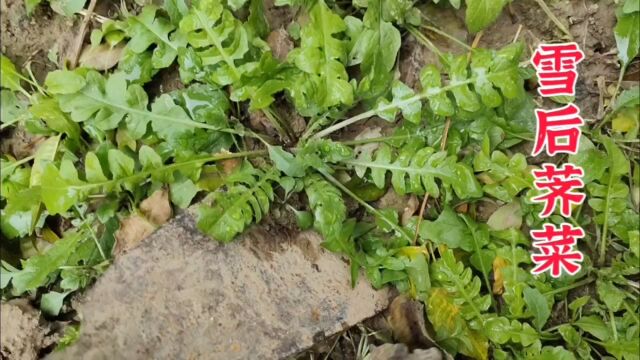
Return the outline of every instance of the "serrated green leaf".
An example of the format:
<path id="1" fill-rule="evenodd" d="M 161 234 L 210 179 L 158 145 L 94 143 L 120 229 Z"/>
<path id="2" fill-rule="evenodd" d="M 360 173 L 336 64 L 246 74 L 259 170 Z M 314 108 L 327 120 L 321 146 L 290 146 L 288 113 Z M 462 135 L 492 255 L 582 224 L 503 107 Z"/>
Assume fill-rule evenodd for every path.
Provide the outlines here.
<path id="1" fill-rule="evenodd" d="M 157 69 L 168 67 L 173 63 L 178 54 L 178 48 L 185 46 L 186 42 L 183 36 L 179 32 L 174 32 L 175 26 L 167 19 L 158 14 L 158 7 L 151 5 L 144 7 L 138 16 L 132 16 L 127 19 L 127 33 L 131 38 L 127 44 L 127 47 L 137 54 L 145 52 L 150 46 L 154 45 L 151 60 L 153 67 Z"/>
<path id="2" fill-rule="evenodd" d="M 47 284 L 51 275 L 58 271 L 59 267 L 64 265 L 69 257 L 84 238 L 82 233 L 71 232 L 66 234 L 63 238 L 59 240 L 49 249 L 43 253 L 32 257 L 22 263 L 22 269 L 18 272 L 13 274 L 11 283 L 15 292 L 19 294 L 36 289 Z"/>
<path id="3" fill-rule="evenodd" d="M 52 9 L 56 12 L 61 15 L 70 17 L 79 12 L 85 7 L 86 0 L 50 0 L 50 5 Z"/>
<path id="4" fill-rule="evenodd" d="M 63 113 L 55 99 L 45 98 L 38 101 L 30 106 L 29 111 L 34 117 L 44 120 L 48 127 L 58 132 L 67 134 L 70 139 L 79 139 L 80 135 L 80 127 L 75 123 L 64 113 Z"/>
<path id="5" fill-rule="evenodd" d="M 367 170 L 370 169 L 373 182 L 380 188 L 384 188 L 386 175 L 389 171 L 392 176 L 392 182 L 394 190 L 401 195 L 410 192 L 418 194 L 428 193 L 437 198 L 440 193 L 439 186 L 435 183 L 436 178 L 447 184 L 451 185 L 456 193 L 460 198 L 479 197 L 482 193 L 479 185 L 471 169 L 467 166 L 457 162 L 455 157 L 447 156 L 446 152 L 436 152 L 431 148 L 417 148 L 413 145 L 401 149 L 396 156 L 388 145 L 384 144 L 375 152 L 372 159 L 372 154 L 365 154 L 357 159 L 341 161 L 354 167 L 358 176 L 364 176 Z"/>
<path id="6" fill-rule="evenodd" d="M 341 227 L 346 218 L 347 211 L 340 191 L 327 181 L 318 175 L 312 175 L 306 177 L 304 181 L 305 185 L 305 191 L 309 200 L 309 205 L 314 215 L 314 228 L 324 237 L 325 241 L 329 242 L 333 241 L 341 235 Z"/>
<path id="7" fill-rule="evenodd" d="M 626 296 L 625 292 L 619 289 L 613 284 L 607 281 L 602 280 L 598 280 L 596 286 L 599 298 L 601 299 L 608 309 L 612 311 L 616 311 L 620 310 L 624 300 L 625 300 Z"/>
<path id="8" fill-rule="evenodd" d="M 390 23 L 383 19 L 384 14 L 382 10 L 386 1 L 373 0 L 368 2 L 368 7 L 363 19 L 363 29 L 357 34 L 357 38 L 352 40 L 354 44 L 349 55 L 349 65 L 359 65 L 363 76 L 358 85 L 358 95 L 365 99 L 370 99 L 382 95 L 387 92 L 393 76 L 392 72 L 401 43 L 400 32 Z"/>
<path id="9" fill-rule="evenodd" d="M 271 183 L 277 179 L 273 170 L 266 173 L 246 165 L 244 169 L 227 179 L 231 184 L 225 193 L 219 192 L 214 193 L 212 205 L 199 206 L 198 227 L 216 240 L 223 242 L 230 242 L 239 234 L 243 232 L 248 225 L 254 222 L 259 222 L 269 210 L 270 203 L 273 199 L 273 191 Z"/>
<path id="10" fill-rule="evenodd" d="M 347 30 L 345 22 L 327 6 L 323 0 L 318 0 L 309 11 L 309 23 L 301 29 L 301 46 L 292 50 L 288 55 L 288 59 L 302 72 L 293 79 L 289 91 L 299 112 L 303 115 L 308 116 L 317 114 L 337 105 L 350 105 L 354 102 L 353 86 L 348 82 L 349 78 L 345 68 L 347 60 L 347 41 L 340 39 L 339 35 Z"/>
<path id="11" fill-rule="evenodd" d="M 109 170 L 114 179 L 118 179 L 128 177 L 134 173 L 135 161 L 130 157 L 121 151 L 116 149 L 112 149 L 108 151 L 108 156 Z"/>
<path id="12" fill-rule="evenodd" d="M 446 207 L 440 214 L 435 221 L 425 221 L 424 225 L 420 229 L 420 235 L 422 239 L 432 241 L 437 244 L 444 244 L 451 248 L 460 248 L 466 251 L 472 251 L 474 247 L 473 244 L 473 237 L 470 230 L 460 216 L 453 211 L 450 207 Z"/>
<path id="13" fill-rule="evenodd" d="M 207 80 L 219 85 L 229 85 L 239 80 L 241 75 L 238 62 L 243 59 L 245 55 L 249 50 L 249 41 L 247 31 L 230 11 L 226 10 L 219 1 L 211 0 L 202 0 L 197 2 L 180 22 L 180 30 L 186 35 L 188 44 L 195 48 L 195 54 L 201 62 L 202 66 L 207 67 Z"/>

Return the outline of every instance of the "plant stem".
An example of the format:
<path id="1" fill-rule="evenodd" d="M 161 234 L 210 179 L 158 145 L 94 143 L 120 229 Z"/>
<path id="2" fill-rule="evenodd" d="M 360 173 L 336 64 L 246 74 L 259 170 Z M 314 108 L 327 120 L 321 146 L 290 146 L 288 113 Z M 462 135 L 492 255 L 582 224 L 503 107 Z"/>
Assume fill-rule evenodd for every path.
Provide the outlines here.
<path id="1" fill-rule="evenodd" d="M 601 236 L 599 254 L 598 263 L 601 267 L 604 264 L 606 255 L 606 248 L 608 237 L 608 224 L 610 209 L 609 210 L 610 202 L 610 194 L 612 189 L 613 177 L 613 172 L 609 169 L 609 182 L 607 187 L 607 191 L 605 201 L 605 208 L 604 217 Z"/>
<path id="2" fill-rule="evenodd" d="M 31 155 L 8 165 L 7 166 L 0 169 L 0 173 L 5 173 L 13 169 L 14 168 L 19 166 L 34 159 L 36 157 L 33 155 Z"/>
<path id="3" fill-rule="evenodd" d="M 103 260 L 107 260 L 107 258 L 98 239 L 96 234 L 91 226 L 91 224 L 87 223 L 85 216 L 83 214 L 75 203 L 74 207 L 77 213 L 90 233 L 91 236 Z"/>
<path id="4" fill-rule="evenodd" d="M 622 66 L 619 75 L 613 95 L 607 108 L 609 109 L 615 105 L 615 103 L 621 84 L 622 81 L 626 70 L 626 66 Z M 609 114 L 609 115 L 604 117 L 593 129 L 593 131 L 597 131 L 598 130 L 604 125 L 612 119 L 613 114 Z"/>
<path id="5" fill-rule="evenodd" d="M 412 26 L 408 26 L 407 29 L 419 42 L 425 46 L 430 50 L 436 54 L 441 59 L 443 55 L 441 51 L 425 36 L 419 30 Z"/>
<path id="6" fill-rule="evenodd" d="M 436 90 L 428 91 L 424 91 L 409 98 L 379 106 L 375 109 L 367 111 L 344 120 L 325 129 L 315 134 L 312 138 L 322 138 L 338 130 L 362 120 L 370 118 L 380 112 L 383 112 L 390 109 L 398 108 L 406 104 L 409 104 L 416 101 L 420 101 L 425 98 L 438 95 L 458 87 L 470 84 L 477 80 L 475 76 L 466 80 L 449 84 Z M 495 73 L 495 76 L 499 76 L 498 74 L 508 71 L 504 71 Z"/>
<path id="7" fill-rule="evenodd" d="M 595 279 L 590 277 L 583 280 L 566 286 L 543 293 L 544 296 L 548 296 L 553 295 L 579 287 L 586 285 L 594 281 L 595 281 Z"/>
<path id="8" fill-rule="evenodd" d="M 398 135 L 380 137 L 365 139 L 354 140 L 344 141 L 340 141 L 341 144 L 351 146 L 366 144 L 371 143 L 391 141 L 394 140 L 409 139 L 417 137 L 424 136 L 425 135 L 419 132 L 417 133 Z"/>
<path id="9" fill-rule="evenodd" d="M 610 320 L 610 324 L 612 331 L 614 339 L 614 341 L 618 341 L 618 337 L 617 328 L 613 311 L 610 308 L 608 312 L 609 314 Z"/>
<path id="10" fill-rule="evenodd" d="M 563 24 L 553 13 L 549 7 L 547 5 L 544 0 L 535 0 L 545 13 L 550 20 L 570 39 L 572 40 L 573 38 L 572 34 L 569 31 Z"/>
<path id="11" fill-rule="evenodd" d="M 438 34 L 448 39 L 466 49 L 470 51 L 471 51 L 475 50 L 472 48 L 467 44 L 455 37 L 441 30 L 431 26 L 427 25 L 421 25 L 421 27 L 425 29 Z"/>
<path id="12" fill-rule="evenodd" d="M 392 221 L 391 221 L 379 211 L 373 207 L 365 201 L 360 198 L 340 182 L 331 175 L 325 171 L 319 171 L 326 179 L 352 198 L 361 205 L 372 214 L 377 217 L 381 219 L 394 229 L 396 231 L 403 236 L 411 243 L 411 237 L 407 234 L 405 230 L 400 227 Z"/>
<path id="13" fill-rule="evenodd" d="M 267 150 L 255 150 L 235 153 L 216 155 L 184 162 L 170 164 L 161 167 L 139 172 L 135 174 L 125 177 L 96 183 L 92 183 L 80 185 L 74 185 L 66 186 L 65 189 L 70 189 L 86 191 L 95 188 L 114 185 L 116 184 L 134 180 L 140 178 L 145 178 L 154 173 L 161 171 L 165 171 L 169 170 L 201 163 L 211 162 L 236 158 L 247 157 L 267 154 Z M 49 189 L 53 189 L 55 188 L 44 184 L 42 186 L 43 190 Z"/>
<path id="14" fill-rule="evenodd" d="M 290 127 L 289 124 L 281 120 L 281 119 L 275 112 L 271 106 L 262 110 L 265 115 L 280 134 L 284 138 L 289 139 L 293 139 L 293 132 Z"/>

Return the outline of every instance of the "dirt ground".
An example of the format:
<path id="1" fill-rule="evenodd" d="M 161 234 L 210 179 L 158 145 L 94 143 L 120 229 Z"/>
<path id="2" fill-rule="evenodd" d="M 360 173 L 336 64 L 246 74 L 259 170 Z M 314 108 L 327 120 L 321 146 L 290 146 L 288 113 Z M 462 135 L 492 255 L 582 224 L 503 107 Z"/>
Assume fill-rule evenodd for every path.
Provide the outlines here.
<path id="1" fill-rule="evenodd" d="M 21 360 L 27 360 L 39 358 L 48 349 L 54 344 L 58 337 L 58 335 L 52 331 L 52 324 L 46 322 L 40 317 L 40 312 L 31 306 L 26 299 L 17 299 L 0 305 L 0 311 L 2 315 L 0 319 L 2 331 L 0 334 L 0 358 L 4 359 Z"/>
<path id="2" fill-rule="evenodd" d="M 616 81 L 619 70 L 612 30 L 615 24 L 615 7 L 612 0 L 563 0 L 549 2 L 553 12 L 568 28 L 573 36 L 569 41 L 576 41 L 585 52 L 586 58 L 580 67 L 576 101 L 582 111 L 582 115 L 589 123 L 602 118 L 603 109 Z M 70 53 L 74 47 L 81 18 L 64 18 L 54 13 L 46 6 L 40 6 L 31 17 L 27 16 L 22 0 L 0 0 L 0 41 L 2 52 L 22 68 L 30 68 L 38 80 L 43 81 L 47 72 L 55 70 Z M 560 32 L 533 0 L 517 0 L 508 6 L 495 24 L 478 35 L 469 34 L 464 27 L 464 13 L 441 6 L 423 6 L 427 18 L 437 27 L 469 44 L 478 39 L 477 46 L 497 48 L 517 40 L 526 42 L 528 56 L 539 42 L 564 38 Z M 43 320 L 38 312 L 26 311 L 14 305 L 2 304 L 2 344 L 3 358 L 8 356 L 4 350 L 10 348 L 11 359 L 33 359 L 41 355 L 41 351 L 50 347 L 52 339 L 48 336 L 50 324 Z M 435 55 L 404 33 L 399 65 L 402 80 L 411 86 L 416 86 L 420 68 L 425 64 L 436 60 Z M 279 34 L 272 37 L 277 43 L 278 51 L 286 53 L 290 39 L 281 36 L 283 31 L 295 16 L 289 9 L 273 7 L 273 0 L 268 0 L 266 17 Z M 427 34 L 442 51 L 458 52 L 462 50 L 447 40 L 435 34 Z M 172 73 L 161 73 L 159 87 L 165 91 L 175 86 L 175 67 Z M 114 11 L 115 2 L 103 2 L 100 12 L 107 16 Z M 257 241 L 254 250 L 264 252 L 269 258 L 268 242 Z M 637 69 L 630 69 L 626 80 L 634 80 L 640 73 Z M 373 119 L 360 125 L 364 127 L 372 126 Z M 8 134 L 2 134 L 4 144 Z M 25 139 L 27 143 L 37 140 Z"/>

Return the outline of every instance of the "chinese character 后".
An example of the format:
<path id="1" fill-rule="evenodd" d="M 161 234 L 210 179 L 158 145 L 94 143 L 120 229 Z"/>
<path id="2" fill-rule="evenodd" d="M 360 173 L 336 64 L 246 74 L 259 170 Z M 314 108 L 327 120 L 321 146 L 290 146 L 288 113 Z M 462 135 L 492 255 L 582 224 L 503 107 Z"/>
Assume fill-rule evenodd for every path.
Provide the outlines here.
<path id="1" fill-rule="evenodd" d="M 561 276 L 563 272 L 573 275 L 577 273 L 581 268 L 581 263 L 583 259 L 583 254 L 573 249 L 577 242 L 577 238 L 583 238 L 585 234 L 582 228 L 574 227 L 567 223 L 564 223 L 558 228 L 551 224 L 543 224 L 543 230 L 532 230 L 530 233 L 534 241 L 533 246 L 541 251 L 530 256 L 532 260 L 537 266 L 530 272 L 535 275 L 549 271 L 552 277 L 557 278 Z"/>
<path id="2" fill-rule="evenodd" d="M 564 95 L 571 96 L 575 95 L 575 87 L 577 78 L 576 65 L 584 59 L 585 55 L 579 48 L 575 42 L 572 43 L 550 44 L 540 44 L 530 59 L 536 69 L 539 81 L 539 86 L 538 91 L 541 96 L 559 96 Z"/>
<path id="3" fill-rule="evenodd" d="M 560 202 L 560 212 L 565 217 L 571 217 L 572 204 L 580 204 L 585 200 L 586 195 L 582 193 L 573 192 L 573 190 L 583 188 L 584 184 L 581 178 L 584 174 L 583 169 L 570 163 L 566 163 L 560 169 L 553 164 L 543 164 L 543 170 L 534 170 L 532 173 L 536 179 L 534 183 L 535 188 L 539 190 L 546 190 L 546 192 L 536 197 L 531 199 L 533 202 L 545 204 L 544 208 L 540 214 L 540 217 L 544 218 L 549 216 L 554 212 L 556 204 Z"/>
<path id="4" fill-rule="evenodd" d="M 537 126 L 535 144 L 532 155 L 535 156 L 542 152 L 543 148 L 545 149 L 547 154 L 552 156 L 558 153 L 566 153 L 573 154 L 577 153 L 581 131 L 580 126 L 584 125 L 584 121 L 579 114 L 580 110 L 573 103 L 561 108 L 547 111 L 540 109 L 536 109 Z"/>

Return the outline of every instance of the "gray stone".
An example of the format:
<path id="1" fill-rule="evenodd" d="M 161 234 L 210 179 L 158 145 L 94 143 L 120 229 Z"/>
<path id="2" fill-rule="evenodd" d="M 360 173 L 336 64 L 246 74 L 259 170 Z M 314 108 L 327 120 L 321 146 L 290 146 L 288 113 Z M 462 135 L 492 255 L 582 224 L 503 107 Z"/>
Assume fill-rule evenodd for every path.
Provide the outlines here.
<path id="1" fill-rule="evenodd" d="M 111 267 L 86 294 L 77 307 L 82 317 L 81 338 L 63 353 L 51 354 L 52 358 L 73 359 L 275 359 L 291 356 L 311 346 L 315 340 L 334 334 L 376 314 L 388 305 L 387 291 L 374 291 L 364 278 L 352 290 L 348 263 L 320 247 L 321 238 L 315 233 L 306 232 L 293 236 L 269 234 L 265 228 L 257 227 L 231 244 L 222 245 L 203 235 L 196 227 L 191 215 L 183 214 L 161 228 L 128 253 L 116 259 Z"/>

